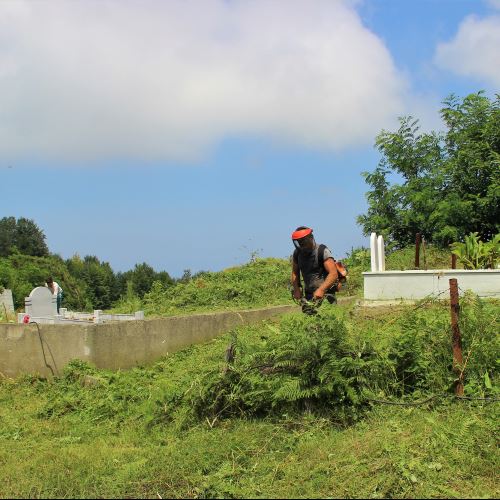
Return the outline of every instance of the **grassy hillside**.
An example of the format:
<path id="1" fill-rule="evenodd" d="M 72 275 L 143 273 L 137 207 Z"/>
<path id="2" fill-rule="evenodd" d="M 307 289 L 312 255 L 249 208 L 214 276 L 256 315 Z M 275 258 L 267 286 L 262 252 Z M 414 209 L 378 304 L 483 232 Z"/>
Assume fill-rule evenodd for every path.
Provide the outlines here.
<path id="1" fill-rule="evenodd" d="M 131 312 L 142 308 L 148 316 L 182 314 L 193 312 L 248 308 L 252 308 L 291 303 L 291 295 L 289 289 L 289 285 L 291 270 L 289 261 L 284 259 L 266 258 L 253 261 L 241 266 L 230 268 L 220 272 L 203 272 L 184 283 L 179 282 L 172 286 L 164 287 L 158 282 L 154 283 L 151 291 L 144 296 L 144 300 L 140 301 L 135 297 L 126 298 L 115 306 L 114 310 L 118 312 Z"/>
<path id="2" fill-rule="evenodd" d="M 257 258 L 245 265 L 231 268 L 218 272 L 202 272 L 185 281 L 179 281 L 173 285 L 156 281 L 142 300 L 129 288 L 128 293 L 113 306 L 113 311 L 128 313 L 143 309 L 147 315 L 172 315 L 206 311 L 251 308 L 291 303 L 289 284 L 291 269 L 289 259 Z M 110 292 L 98 271 L 102 270 L 96 263 L 92 270 L 98 274 L 86 278 L 97 290 L 91 290 L 87 284 L 71 275 L 65 262 L 56 256 L 44 257 L 33 257 L 16 254 L 0 260 L 0 286 L 12 288 L 16 308 L 22 308 L 26 297 L 34 286 L 42 286 L 50 273 L 56 276 L 65 292 L 64 307 L 75 310 L 92 310 L 96 308 L 95 304 L 109 296 Z M 363 286 L 362 272 L 370 269 L 369 252 L 365 249 L 356 249 L 344 260 L 349 270 L 349 279 L 338 296 L 361 295 Z M 387 269 L 412 269 L 414 261 L 414 248 L 409 248 L 387 255 Z M 422 267 L 442 269 L 449 266 L 450 252 L 428 247 L 425 260 L 421 256 Z M 5 314 L 0 309 L 0 321 L 6 321 Z"/>
<path id="3" fill-rule="evenodd" d="M 459 401 L 453 398 L 448 306 L 436 303 L 423 303 L 412 307 L 372 311 L 345 306 L 323 306 L 318 317 L 291 314 L 279 320 L 239 328 L 211 342 L 167 356 L 152 366 L 121 372 L 101 371 L 76 361 L 53 383 L 28 376 L 18 380 L 0 379 L 0 497 L 243 498 L 312 498 L 317 497 L 394 498 L 437 497 L 448 498 L 499 498 L 498 475 L 499 458 L 496 436 L 499 413 L 498 402 L 479 399 Z M 467 363 L 464 369 L 467 397 L 497 399 L 500 350 L 498 334 L 499 305 L 468 297 L 462 302 L 461 326 Z M 233 344 L 234 360 L 227 363 L 227 347 Z M 406 403 L 402 406 L 377 403 L 381 400 Z"/>
<path id="4" fill-rule="evenodd" d="M 183 283 L 179 282 L 172 286 L 165 286 L 155 282 L 151 291 L 145 295 L 142 301 L 133 295 L 125 298 L 116 304 L 113 310 L 117 312 L 129 313 L 143 309 L 147 315 L 172 315 L 196 312 L 260 307 L 292 303 L 289 288 L 291 269 L 290 261 L 286 259 L 266 258 L 259 258 L 245 265 L 231 268 L 218 272 L 204 272 Z M 343 261 L 349 268 L 349 278 L 338 297 L 344 296 L 361 295 L 363 286 L 362 272 L 370 270 L 370 260 L 369 251 L 365 249 L 356 249 Z M 438 269 L 449 267 L 451 258 L 449 252 L 428 245 L 424 264 L 423 254 L 421 260 L 421 268 Z M 387 256 L 387 269 L 412 269 L 414 265 L 414 248 L 410 248 L 397 251 Z"/>

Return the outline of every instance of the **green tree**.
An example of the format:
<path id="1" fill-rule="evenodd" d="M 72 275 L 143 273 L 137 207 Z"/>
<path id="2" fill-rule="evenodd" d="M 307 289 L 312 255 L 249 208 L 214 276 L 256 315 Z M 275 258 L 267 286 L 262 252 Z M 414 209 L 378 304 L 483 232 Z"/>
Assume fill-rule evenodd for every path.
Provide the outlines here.
<path id="1" fill-rule="evenodd" d="M 49 251 L 45 241 L 45 236 L 42 230 L 37 226 L 33 220 L 25 218 L 20 218 L 16 221 L 15 217 L 5 217 L 0 220 L 0 257 L 6 257 L 14 252 L 14 247 L 22 254 L 41 257 L 49 255 Z"/>
<path id="2" fill-rule="evenodd" d="M 192 278 L 193 277 L 191 269 L 187 268 L 189 269 L 184 269 L 183 273 L 181 277 L 178 281 L 182 283 L 188 283 Z"/>
<path id="3" fill-rule="evenodd" d="M 16 221 L 15 217 L 5 217 L 0 220 L 0 257 L 6 257 L 11 254 L 12 249 L 15 245 L 16 229 Z"/>
<path id="4" fill-rule="evenodd" d="M 468 95 L 462 102 L 453 95 L 446 99 L 441 114 L 447 128 L 446 132 L 420 133 L 418 120 L 408 117 L 401 118 L 398 132 L 383 131 L 376 137 L 376 146 L 383 156 L 373 173 L 362 173 L 371 188 L 367 194 L 368 212 L 357 219 L 366 235 L 373 231 L 383 234 L 388 244 L 397 248 L 406 246 L 414 241 L 415 233 L 420 232 L 429 240 L 442 246 L 464 238 L 466 234 L 476 231 L 485 239 L 489 239 L 499 231 L 500 165 L 500 116 L 499 95 L 492 102 L 481 93 Z"/>
<path id="5" fill-rule="evenodd" d="M 49 251 L 45 241 L 45 236 L 41 229 L 37 226 L 33 220 L 24 218 L 20 218 L 17 220 L 16 231 L 16 235 L 15 244 L 19 251 L 24 254 L 34 256 L 41 257 L 49 255 Z"/>
<path id="6" fill-rule="evenodd" d="M 144 294 L 150 290 L 152 285 L 155 280 L 155 270 L 145 262 L 140 264 L 136 264 L 132 273 L 132 277 L 133 289 L 136 295 L 143 299 Z"/>
<path id="7" fill-rule="evenodd" d="M 119 292 L 116 277 L 109 263 L 100 261 L 96 256 L 87 255 L 82 260 L 77 254 L 70 259 L 66 263 L 71 274 L 80 280 L 84 283 L 84 292 L 88 309 L 109 309 L 112 305 L 119 297 Z"/>
<path id="8" fill-rule="evenodd" d="M 496 101 L 491 101 L 480 93 L 470 95 L 461 102 L 454 94 L 445 101 L 446 106 L 442 111 L 442 116 L 448 128 L 445 144 L 447 159 L 445 166 L 445 180 L 444 189 L 445 199 L 451 197 L 453 204 L 453 217 L 448 217 L 449 221 L 460 228 L 459 238 L 454 238 L 462 240 L 466 234 L 477 231 L 483 240 L 489 240 L 499 231 L 500 213 L 500 95 L 496 95 Z M 457 215 L 461 215 L 459 221 Z"/>
<path id="9" fill-rule="evenodd" d="M 136 264 L 133 270 L 128 271 L 119 275 L 118 279 L 120 284 L 120 289 L 122 297 L 126 293 L 128 284 L 131 284 L 132 290 L 135 295 L 142 299 L 146 293 L 150 291 L 152 286 L 155 281 L 161 282 L 163 286 L 167 287 L 173 284 L 175 282 L 166 271 L 156 272 L 151 266 L 144 262 L 140 264 Z"/>

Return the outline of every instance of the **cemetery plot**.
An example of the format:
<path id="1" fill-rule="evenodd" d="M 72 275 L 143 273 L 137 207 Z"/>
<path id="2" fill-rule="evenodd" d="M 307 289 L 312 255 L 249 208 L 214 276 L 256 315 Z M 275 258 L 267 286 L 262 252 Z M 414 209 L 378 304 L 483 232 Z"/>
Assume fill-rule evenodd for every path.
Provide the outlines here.
<path id="1" fill-rule="evenodd" d="M 138 311 L 133 314 L 107 314 L 100 310 L 95 310 L 91 313 L 69 311 L 65 308 L 60 308 L 59 315 L 57 312 L 57 299 L 47 287 L 36 287 L 25 300 L 25 313 L 18 313 L 18 323 L 27 323 L 34 322 L 42 324 L 89 324 L 89 322 L 97 324 L 105 322 L 119 321 L 144 320 L 144 311 Z"/>
<path id="2" fill-rule="evenodd" d="M 460 294 L 469 289 L 480 297 L 489 298 L 500 298 L 500 269 L 463 270 L 459 269 L 425 270 L 385 271 L 385 253 L 383 237 L 372 232 L 370 239 L 371 265 L 371 272 L 363 272 L 364 284 L 364 301 L 384 301 L 417 300 L 432 296 L 447 298 L 445 293 L 449 288 L 449 279 L 454 278 L 458 280 Z"/>

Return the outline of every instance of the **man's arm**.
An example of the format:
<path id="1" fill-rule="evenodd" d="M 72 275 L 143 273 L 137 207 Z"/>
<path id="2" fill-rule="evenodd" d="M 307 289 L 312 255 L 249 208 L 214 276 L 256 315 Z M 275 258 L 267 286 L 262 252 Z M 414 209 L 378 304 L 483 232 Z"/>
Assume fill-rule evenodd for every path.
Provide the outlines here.
<path id="1" fill-rule="evenodd" d="M 298 263 L 295 259 L 292 259 L 292 270 L 291 281 L 293 288 L 293 297 L 297 300 L 299 300 L 302 296 L 300 288 L 300 272 L 299 268 Z"/>
<path id="2" fill-rule="evenodd" d="M 338 278 L 338 274 L 334 259 L 333 258 L 329 258 L 324 261 L 324 267 L 328 274 L 325 279 L 323 283 L 314 293 L 313 299 L 319 299 L 323 298 L 327 290 L 332 287 L 335 282 Z"/>

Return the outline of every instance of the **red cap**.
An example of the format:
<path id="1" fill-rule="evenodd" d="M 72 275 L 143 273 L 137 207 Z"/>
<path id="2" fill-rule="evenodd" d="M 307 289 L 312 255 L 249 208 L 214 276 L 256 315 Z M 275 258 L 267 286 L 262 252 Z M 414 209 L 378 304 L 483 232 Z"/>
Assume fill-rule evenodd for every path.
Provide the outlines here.
<path id="1" fill-rule="evenodd" d="M 311 234 L 312 233 L 312 229 L 310 228 L 306 228 L 304 229 L 298 230 L 293 232 L 292 235 L 292 240 L 298 240 L 303 238 Z"/>

